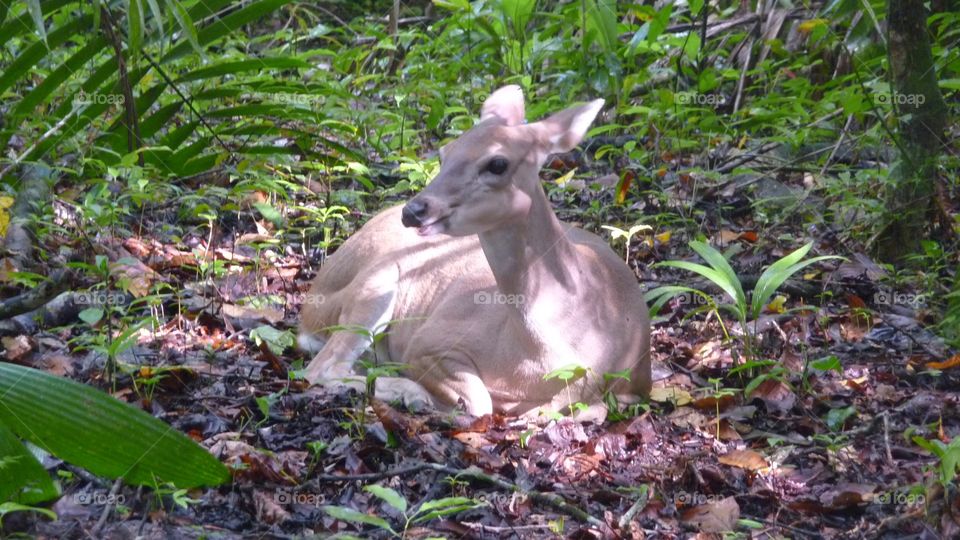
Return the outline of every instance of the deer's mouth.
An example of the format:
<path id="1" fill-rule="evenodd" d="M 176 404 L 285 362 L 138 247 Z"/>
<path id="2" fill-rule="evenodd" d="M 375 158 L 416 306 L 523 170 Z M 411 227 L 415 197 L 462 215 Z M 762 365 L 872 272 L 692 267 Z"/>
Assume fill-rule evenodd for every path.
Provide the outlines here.
<path id="1" fill-rule="evenodd" d="M 427 223 L 420 225 L 417 229 L 417 234 L 420 236 L 432 236 L 443 232 L 448 227 L 448 221 L 446 217 L 441 217 L 432 220 Z"/>

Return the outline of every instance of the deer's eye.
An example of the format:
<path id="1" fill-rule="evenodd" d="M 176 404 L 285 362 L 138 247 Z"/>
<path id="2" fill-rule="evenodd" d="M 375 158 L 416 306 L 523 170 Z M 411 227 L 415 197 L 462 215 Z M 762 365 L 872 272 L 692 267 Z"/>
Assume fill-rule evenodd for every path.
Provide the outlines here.
<path id="1" fill-rule="evenodd" d="M 496 175 L 500 175 L 506 172 L 509 166 L 509 163 L 507 159 L 501 156 L 496 156 L 489 161 L 487 165 L 486 170 L 492 174 Z"/>

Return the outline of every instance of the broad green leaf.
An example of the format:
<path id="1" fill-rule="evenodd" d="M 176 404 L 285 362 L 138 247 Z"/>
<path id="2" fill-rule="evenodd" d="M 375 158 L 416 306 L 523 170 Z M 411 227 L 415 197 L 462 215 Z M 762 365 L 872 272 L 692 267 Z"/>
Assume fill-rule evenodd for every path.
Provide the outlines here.
<path id="1" fill-rule="evenodd" d="M 251 330 L 250 337 L 258 344 L 262 342 L 267 344 L 268 348 L 277 355 L 283 354 L 284 350 L 293 346 L 295 342 L 292 332 L 278 329 L 272 326 L 264 325 Z"/>
<path id="2" fill-rule="evenodd" d="M 123 478 L 126 482 L 137 485 L 152 485 L 169 482 L 180 488 L 218 485 L 230 479 L 228 470 L 203 448 L 172 427 L 142 411 L 91 387 L 37 370 L 0 362 L 0 420 L 17 435 L 65 461 L 84 468 L 96 475 L 111 478 Z"/>
<path id="3" fill-rule="evenodd" d="M 696 18 L 700 14 L 700 10 L 704 7 L 704 0 L 690 0 L 689 2 L 690 14 L 691 18 Z"/>
<path id="4" fill-rule="evenodd" d="M 960 90 L 960 78 L 951 78 L 938 81 L 938 85 L 943 89 L 950 90 Z"/>
<path id="5" fill-rule="evenodd" d="M 51 479 L 49 474 L 42 465 L 7 426 L 0 422 L 0 501 L 7 501 L 11 500 L 23 504 L 34 504 L 53 499 L 59 496 L 60 492 Z"/>
<path id="6" fill-rule="evenodd" d="M 390 488 L 378 485 L 369 485 L 364 488 L 364 490 L 374 495 L 402 513 L 407 512 L 408 504 L 404 497 L 394 490 Z"/>

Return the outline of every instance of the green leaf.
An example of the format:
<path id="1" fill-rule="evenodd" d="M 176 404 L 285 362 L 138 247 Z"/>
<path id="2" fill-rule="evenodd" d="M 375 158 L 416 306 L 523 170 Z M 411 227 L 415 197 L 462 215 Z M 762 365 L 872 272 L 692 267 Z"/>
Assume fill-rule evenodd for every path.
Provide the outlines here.
<path id="1" fill-rule="evenodd" d="M 65 23 L 44 37 L 44 41 L 33 43 L 18 53 L 15 59 L 7 65 L 5 69 L 0 72 L 0 95 L 15 83 L 24 79 L 29 71 L 33 68 L 53 50 L 68 41 L 76 39 L 77 35 L 87 28 L 91 22 L 91 17 L 87 15 L 74 18 Z M 115 62 L 113 66 L 115 71 Z"/>
<path id="2" fill-rule="evenodd" d="M 56 520 L 58 515 L 54 512 L 45 508 L 36 507 L 10 502 L 0 503 L 0 522 L 2 522 L 2 518 L 8 514 L 20 511 L 30 511 L 40 513 L 46 516 L 52 520 Z"/>
<path id="3" fill-rule="evenodd" d="M 734 302 L 740 317 L 746 316 L 746 300 L 738 277 L 730 266 L 720 253 L 710 246 L 698 241 L 691 241 L 689 245 L 709 263 L 711 267 L 685 261 L 666 261 L 658 264 L 658 266 L 665 266 L 678 268 L 690 271 L 705 277 L 724 291 Z"/>
<path id="4" fill-rule="evenodd" d="M 943 89 L 950 90 L 960 90 L 960 78 L 951 78 L 947 79 L 943 79 L 938 81 L 938 85 Z"/>
<path id="5" fill-rule="evenodd" d="M 153 16 L 155 26 L 157 27 L 158 37 L 162 39 L 164 34 L 164 28 L 165 24 L 162 10 L 156 0 L 146 0 Z"/>
<path id="6" fill-rule="evenodd" d="M 412 522 L 417 523 L 422 523 L 437 518 L 454 514 L 480 506 L 480 503 L 470 498 L 458 497 L 450 497 L 432 501 L 428 501 L 421 506 Z"/>
<path id="7" fill-rule="evenodd" d="M 394 490 L 390 488 L 378 485 L 369 485 L 364 488 L 364 490 L 379 498 L 402 513 L 406 513 L 408 507 L 408 503 L 404 497 Z"/>
<path id="8" fill-rule="evenodd" d="M 127 13 L 128 33 L 128 56 L 134 59 L 139 55 L 142 47 L 143 37 L 143 28 L 144 22 L 142 0 L 129 0 L 129 4 Z"/>
<path id="9" fill-rule="evenodd" d="M 44 18 L 39 0 L 27 0 L 26 2 L 29 13 L 32 18 L 38 34 L 42 41 L 46 42 L 47 38 L 47 35 L 44 23 Z"/>
<path id="10" fill-rule="evenodd" d="M 367 514 L 343 507 L 335 506 L 323 506 L 322 508 L 326 513 L 335 518 L 344 521 L 373 525 L 396 534 L 387 521 L 379 517 Z"/>
<path id="11" fill-rule="evenodd" d="M 188 42 L 197 54 L 203 56 L 203 51 L 200 46 L 196 29 L 191 17 L 178 0 L 166 0 L 166 4 L 173 15 L 182 32 L 187 36 Z"/>
<path id="12" fill-rule="evenodd" d="M 91 307 L 83 310 L 77 316 L 84 322 L 92 326 L 99 322 L 103 318 L 104 314 L 104 309 Z"/>
<path id="13" fill-rule="evenodd" d="M 819 371 L 835 371 L 842 374 L 842 366 L 839 360 L 836 356 L 831 355 L 827 357 L 811 362 L 811 367 Z"/>
<path id="14" fill-rule="evenodd" d="M 22 504 L 33 504 L 53 499 L 59 496 L 60 492 L 42 465 L 7 426 L 0 422 L 0 501 L 12 500 Z"/>
<path id="15" fill-rule="evenodd" d="M 702 306 L 709 306 L 714 302 L 711 296 L 704 292 L 697 289 L 683 286 L 661 286 L 647 292 L 643 295 L 646 301 L 650 306 L 650 311 L 651 317 L 656 316 L 662 306 L 672 298 L 680 294 L 691 294 L 687 301 L 692 301 L 696 298 L 702 298 Z"/>
<path id="16" fill-rule="evenodd" d="M 793 275 L 805 267 L 823 260 L 842 258 L 837 256 L 822 256 L 799 262 L 809 251 L 814 243 L 811 242 L 778 260 L 765 270 L 758 279 L 753 294 L 751 305 L 751 318 L 757 318 L 771 297 L 782 284 Z"/>
<path id="17" fill-rule="evenodd" d="M 581 378 L 588 372 L 582 365 L 572 363 L 556 369 L 548 373 L 543 376 L 543 380 L 559 379 L 567 382 Z"/>
<path id="18" fill-rule="evenodd" d="M 848 407 L 831 409 L 826 416 L 826 422 L 832 431 L 836 431 L 842 428 L 846 420 L 856 413 L 856 407 L 850 406 Z"/>
<path id="19" fill-rule="evenodd" d="M 107 45 L 106 40 L 101 36 L 96 36 L 48 75 L 22 98 L 13 111 L 13 115 L 18 116 L 30 114 L 37 106 L 45 101 L 49 96 L 60 88 L 62 84 L 72 76 L 97 54 L 102 52 Z"/>
<path id="20" fill-rule="evenodd" d="M 586 0 L 583 5 L 587 10 L 586 16 L 587 28 L 582 30 L 596 36 L 601 43 L 602 48 L 605 52 L 610 53 L 614 52 L 617 48 L 619 39 L 617 30 L 616 7 L 616 0 Z"/>
<path id="21" fill-rule="evenodd" d="M 284 219 L 280 211 L 276 209 L 273 205 L 266 203 L 255 203 L 254 206 L 262 216 L 278 228 L 283 226 Z"/>
<path id="22" fill-rule="evenodd" d="M 690 0 L 689 5 L 691 18 L 696 18 L 699 14 L 704 5 L 704 0 Z"/>
<path id="23" fill-rule="evenodd" d="M 264 325 L 251 330 L 250 336 L 258 345 L 262 342 L 266 343 L 269 349 L 276 355 L 282 355 L 284 351 L 294 345 L 295 340 L 291 332 L 280 330 L 272 326 Z"/>
<path id="24" fill-rule="evenodd" d="M 169 482 L 180 488 L 218 485 L 229 479 L 229 471 L 203 448 L 172 427 L 142 411 L 88 386 L 36 370 L 11 364 L 0 363 L 0 420 L 16 434 L 59 458 L 88 470 L 95 475 L 111 478 L 122 478 L 129 483 L 139 485 L 152 485 Z"/>
<path id="25" fill-rule="evenodd" d="M 513 26 L 514 35 L 523 35 L 536 5 L 536 0 L 501 0 L 500 4 L 501 12 L 506 20 L 512 21 Z"/>
<path id="26" fill-rule="evenodd" d="M 197 32 L 195 45 L 181 42 L 175 46 L 161 59 L 161 64 L 184 56 L 192 45 L 197 48 L 201 45 L 206 45 L 232 32 L 239 31 L 246 24 L 263 19 L 267 15 L 293 0 L 260 0 L 249 4 L 223 17 L 217 18 Z"/>

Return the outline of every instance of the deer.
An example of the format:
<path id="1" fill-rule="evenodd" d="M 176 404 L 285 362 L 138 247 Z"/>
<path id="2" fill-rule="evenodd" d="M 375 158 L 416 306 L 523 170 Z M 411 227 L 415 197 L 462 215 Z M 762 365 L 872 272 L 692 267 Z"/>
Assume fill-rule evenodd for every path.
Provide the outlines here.
<path id="1" fill-rule="evenodd" d="M 522 417 L 576 411 L 576 419 L 599 421 L 605 417 L 604 394 L 611 391 L 620 401 L 633 402 L 648 396 L 651 386 L 649 313 L 635 274 L 601 237 L 558 220 L 538 176 L 549 155 L 574 150 L 605 103 L 600 99 L 562 110 L 538 122 L 526 123 L 523 91 L 512 84 L 494 91 L 483 103 L 479 123 L 439 149 L 440 169 L 431 182 L 404 205 L 391 207 L 375 215 L 325 260 L 304 299 L 298 342 L 302 348 L 316 353 L 303 372 L 310 384 L 365 386 L 354 365 L 372 345 L 378 358 L 402 364 L 402 376 L 377 378 L 375 398 L 463 411 L 476 417 L 493 413 Z M 574 378 L 549 376 L 574 365 Z M 371 340 L 373 333 L 384 333 L 383 339 Z M 364 331 L 335 331 L 347 327 Z"/>

